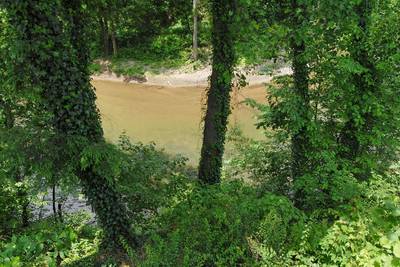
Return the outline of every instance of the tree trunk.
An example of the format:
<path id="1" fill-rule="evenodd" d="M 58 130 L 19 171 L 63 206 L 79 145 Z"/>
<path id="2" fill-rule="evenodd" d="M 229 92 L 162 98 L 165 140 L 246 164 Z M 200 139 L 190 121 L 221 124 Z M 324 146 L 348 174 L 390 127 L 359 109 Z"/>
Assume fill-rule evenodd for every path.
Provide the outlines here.
<path id="1" fill-rule="evenodd" d="M 309 94 L 308 69 L 307 62 L 304 58 L 305 49 L 305 45 L 303 41 L 298 44 L 293 41 L 291 47 L 293 55 L 293 61 L 292 65 L 294 81 L 294 87 L 295 93 L 299 100 L 297 109 L 299 112 L 299 119 L 303 120 L 303 126 L 295 132 L 292 136 L 292 175 L 294 180 L 304 175 L 307 168 L 307 151 L 309 148 L 309 138 L 307 132 L 307 126 L 309 123 L 309 110 L 310 112 Z"/>
<path id="2" fill-rule="evenodd" d="M 356 12 L 359 17 L 359 27 L 363 33 L 363 35 L 358 35 L 354 38 L 351 57 L 368 71 L 353 75 L 353 80 L 356 90 L 356 95 L 355 95 L 351 105 L 353 110 L 355 106 L 359 106 L 358 110 L 363 110 L 365 103 L 364 96 L 369 97 L 369 94 L 374 94 L 376 87 L 375 83 L 376 79 L 374 76 L 376 72 L 374 65 L 370 60 L 366 46 L 366 41 L 364 37 L 368 34 L 368 30 L 367 21 L 371 11 L 368 5 L 368 1 L 364 0 L 357 7 Z M 371 136 L 371 129 L 373 128 L 374 120 L 373 115 L 369 112 L 363 112 L 360 114 L 362 119 L 362 125 L 359 125 L 354 121 L 358 118 L 353 118 L 353 113 L 350 111 L 348 115 L 349 119 L 345 124 L 340 135 L 340 143 L 343 145 L 344 149 L 341 154 L 344 159 L 355 164 L 354 169 L 359 169 L 353 174 L 360 180 L 367 180 L 371 175 L 371 171 L 369 166 L 361 166 L 362 162 L 358 162 L 358 158 L 368 151 L 372 146 L 372 144 L 360 142 L 360 138 L 364 140 L 363 136 Z"/>
<path id="3" fill-rule="evenodd" d="M 310 119 L 311 110 L 309 96 L 309 72 L 306 55 L 306 45 L 303 39 L 302 33 L 299 28 L 303 23 L 304 18 L 306 18 L 306 7 L 298 3 L 298 0 L 292 0 L 292 10 L 297 12 L 291 16 L 291 26 L 293 30 L 290 42 L 293 74 L 293 89 L 297 100 L 296 104 L 297 120 L 301 121 L 302 126 L 298 129 L 293 129 L 291 140 L 291 168 L 292 178 L 294 182 L 306 174 L 309 165 L 308 158 L 308 154 L 310 150 L 310 142 L 307 127 L 310 123 L 311 117 Z M 295 193 L 295 201 L 297 206 L 301 206 L 304 198 L 303 189 L 299 188 Z"/>
<path id="4" fill-rule="evenodd" d="M 35 88 L 40 88 L 43 105 L 49 113 L 54 114 L 51 123 L 57 134 L 55 138 L 65 141 L 69 140 L 75 144 L 75 149 L 70 152 L 80 153 L 88 146 L 101 145 L 104 141 L 99 112 L 95 104 L 96 96 L 90 81 L 90 73 L 88 67 L 90 63 L 90 52 L 87 29 L 86 15 L 81 0 L 65 0 L 61 2 L 53 1 L 42 3 L 49 8 L 37 5 L 36 0 L 27 0 L 23 7 L 14 1 L 7 1 L 7 6 L 12 9 L 14 15 L 11 22 L 15 28 L 26 30 L 19 35 L 22 47 L 29 47 L 21 60 L 28 66 L 24 72 Z M 94 166 L 86 166 L 85 171 L 79 166 L 75 171 L 81 182 L 85 195 L 97 214 L 98 222 L 103 228 L 108 243 L 119 249 L 123 249 L 124 245 L 120 239 L 126 240 L 132 246 L 137 247 L 139 243 L 137 238 L 130 230 L 131 222 L 127 215 L 127 208 L 113 181 L 96 173 Z M 50 41 L 54 43 L 50 51 L 43 51 L 37 48 Z M 82 155 L 76 154 L 64 160 L 75 160 Z M 61 19 L 63 15 L 71 23 L 63 23 Z M 33 39 L 38 46 L 30 46 Z M 71 27 L 64 31 L 63 27 Z M 20 25 L 30 25 L 24 28 Z"/>
<path id="5" fill-rule="evenodd" d="M 101 33 L 102 52 L 102 53 L 104 57 L 108 57 L 110 54 L 110 45 L 109 41 L 110 39 L 108 27 L 108 23 L 105 17 L 101 17 L 99 18 Z"/>
<path id="6" fill-rule="evenodd" d="M 234 0 L 215 0 L 211 2 L 212 7 L 213 25 L 212 34 L 213 58 L 211 80 L 210 88 L 208 93 L 207 108 L 204 125 L 203 145 L 202 146 L 198 177 L 203 183 L 210 184 L 220 183 L 221 175 L 222 159 L 224 151 L 225 136 L 227 127 L 228 116 L 230 113 L 230 91 L 231 91 L 235 57 L 234 52 L 234 45 L 232 25 L 234 18 L 234 13 L 235 9 Z"/>
<path id="7" fill-rule="evenodd" d="M 198 1 L 200 0 L 193 0 L 193 47 L 192 56 L 193 60 L 197 60 L 198 58 Z"/>
<path id="8" fill-rule="evenodd" d="M 81 114 L 76 117 L 66 118 L 59 118 L 63 120 L 77 120 L 77 124 L 66 127 L 58 127 L 59 132 L 64 133 L 78 133 L 94 144 L 104 142 L 103 131 L 101 126 L 100 115 L 96 106 L 95 101 L 96 97 L 93 88 L 90 83 L 90 74 L 88 68 L 90 61 L 90 53 L 86 38 L 86 26 L 84 21 L 85 15 L 82 10 L 81 4 L 81 0 L 71 0 L 65 1 L 65 5 L 69 8 L 72 13 L 71 17 L 72 21 L 73 29 L 71 38 L 73 42 L 72 44 L 76 52 L 80 68 L 79 72 L 78 93 L 85 101 L 85 107 L 82 107 Z M 95 172 L 94 166 L 89 166 L 84 170 L 79 170 L 77 174 L 81 181 L 83 190 L 94 210 L 99 220 L 99 224 L 103 227 L 107 240 L 122 248 L 121 239 L 125 239 L 128 243 L 134 247 L 139 247 L 139 240 L 130 230 L 130 221 L 125 203 L 122 200 L 122 196 L 117 190 L 115 184 L 111 181 Z M 71 99 L 73 105 L 77 104 L 74 99 Z M 82 126 L 87 129 L 83 132 Z"/>
<path id="9" fill-rule="evenodd" d="M 60 222 L 63 222 L 63 215 L 62 208 L 62 204 L 61 200 L 59 200 L 58 205 L 58 211 L 57 211 Z"/>
<path id="10" fill-rule="evenodd" d="M 116 34 L 115 27 L 115 23 L 111 18 L 110 23 L 110 27 L 111 33 L 110 33 L 112 44 L 113 51 L 113 55 L 116 56 L 118 51 L 117 46 Z"/>
<path id="11" fill-rule="evenodd" d="M 22 185 L 18 188 L 17 193 L 19 204 L 21 207 L 21 219 L 22 227 L 28 227 L 29 225 L 29 209 L 28 211 L 29 204 L 29 200 L 27 191 L 24 184 L 23 183 L 23 173 L 22 169 L 18 168 L 18 172 L 16 176 L 16 182 L 21 184 Z"/>
<path id="12" fill-rule="evenodd" d="M 52 203 L 53 213 L 55 220 L 57 219 L 57 215 L 56 200 L 56 188 L 55 184 L 53 184 L 52 189 Z"/>

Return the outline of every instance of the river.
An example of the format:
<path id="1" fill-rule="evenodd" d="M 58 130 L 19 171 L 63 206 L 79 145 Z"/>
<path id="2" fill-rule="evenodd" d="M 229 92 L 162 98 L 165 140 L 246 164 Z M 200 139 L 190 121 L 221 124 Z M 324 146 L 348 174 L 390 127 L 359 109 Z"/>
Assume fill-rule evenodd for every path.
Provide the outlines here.
<path id="1" fill-rule="evenodd" d="M 174 87 L 139 84 L 94 80 L 93 84 L 96 89 L 98 107 L 101 113 L 105 136 L 108 141 L 116 142 L 123 131 L 130 137 L 132 142 L 139 142 L 148 143 L 154 141 L 159 148 L 164 148 L 166 152 L 173 154 L 181 154 L 189 158 L 191 164 L 195 165 L 199 158 L 202 138 L 201 121 L 202 108 L 205 86 Z M 257 112 L 243 104 L 237 104 L 247 98 L 252 98 L 258 101 L 265 101 L 265 88 L 262 84 L 241 89 L 234 98 L 235 107 L 230 118 L 230 126 L 235 125 L 240 126 L 246 136 L 259 139 L 263 136 L 262 131 L 256 129 L 255 125 Z"/>

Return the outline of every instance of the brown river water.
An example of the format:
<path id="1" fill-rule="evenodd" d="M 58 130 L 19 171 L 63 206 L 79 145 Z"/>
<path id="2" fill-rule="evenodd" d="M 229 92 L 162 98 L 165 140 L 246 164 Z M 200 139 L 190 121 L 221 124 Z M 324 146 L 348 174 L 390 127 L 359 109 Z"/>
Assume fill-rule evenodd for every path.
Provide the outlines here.
<path id="1" fill-rule="evenodd" d="M 200 154 L 202 135 L 201 122 L 203 97 L 205 86 L 177 87 L 158 86 L 142 84 L 128 84 L 120 82 L 95 80 L 92 84 L 96 87 L 97 103 L 100 110 L 106 139 L 112 142 L 118 141 L 119 136 L 124 132 L 129 136 L 132 142 L 139 142 L 148 143 L 154 141 L 159 148 L 164 148 L 166 152 L 173 154 L 181 154 L 189 158 L 190 164 L 196 165 Z M 266 92 L 263 84 L 242 89 L 235 95 L 233 102 L 235 107 L 230 117 L 230 127 L 237 125 L 242 129 L 245 135 L 256 139 L 263 138 L 262 130 L 257 130 L 255 126 L 257 112 L 243 104 L 238 104 L 246 98 L 251 98 L 264 103 Z"/>

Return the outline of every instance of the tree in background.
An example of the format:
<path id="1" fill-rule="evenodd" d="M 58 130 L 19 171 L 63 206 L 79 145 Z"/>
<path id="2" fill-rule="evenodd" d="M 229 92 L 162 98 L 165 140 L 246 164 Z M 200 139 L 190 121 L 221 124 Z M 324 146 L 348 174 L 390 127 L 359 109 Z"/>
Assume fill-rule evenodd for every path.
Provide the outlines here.
<path id="1" fill-rule="evenodd" d="M 207 102 L 207 109 L 204 122 L 203 144 L 202 146 L 198 177 L 203 183 L 210 184 L 220 183 L 221 174 L 222 160 L 224 150 L 225 136 L 227 128 L 228 116 L 230 113 L 230 95 L 234 70 L 235 57 L 234 50 L 234 29 L 232 28 L 235 17 L 235 1 L 231 0 L 218 1 L 211 1 L 212 25 L 212 37 L 213 55 L 211 79 Z"/>
<path id="2" fill-rule="evenodd" d="M 200 0 L 193 0 L 193 39 L 192 56 L 193 60 L 197 60 L 198 56 L 198 1 Z"/>

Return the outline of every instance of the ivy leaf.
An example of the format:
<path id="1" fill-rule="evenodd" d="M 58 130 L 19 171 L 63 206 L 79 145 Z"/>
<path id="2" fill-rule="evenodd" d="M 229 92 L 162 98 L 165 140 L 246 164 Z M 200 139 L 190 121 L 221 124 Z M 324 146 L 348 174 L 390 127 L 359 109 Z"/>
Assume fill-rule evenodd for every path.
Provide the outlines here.
<path id="1" fill-rule="evenodd" d="M 394 208 L 392 215 L 395 217 L 400 217 L 400 208 L 396 208 L 395 210 Z"/>
<path id="2" fill-rule="evenodd" d="M 394 257 L 400 258 L 400 242 L 397 242 L 393 247 L 393 254 L 396 256 Z"/>

